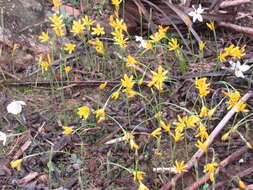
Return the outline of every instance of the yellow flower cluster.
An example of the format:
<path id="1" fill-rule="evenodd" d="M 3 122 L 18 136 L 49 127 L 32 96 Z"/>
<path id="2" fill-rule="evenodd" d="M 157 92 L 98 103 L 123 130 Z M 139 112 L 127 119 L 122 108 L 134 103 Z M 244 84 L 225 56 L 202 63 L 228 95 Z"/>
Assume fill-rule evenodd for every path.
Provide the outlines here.
<path id="1" fill-rule="evenodd" d="M 151 39 L 153 43 L 157 43 L 164 38 L 166 38 L 166 32 L 168 31 L 169 27 L 166 27 L 164 28 L 160 25 L 157 32 L 156 32 L 150 36 Z"/>
<path id="2" fill-rule="evenodd" d="M 115 17 L 111 15 L 110 18 L 110 26 L 115 30 L 111 32 L 115 44 L 118 45 L 122 48 L 126 48 L 127 44 L 127 37 L 126 39 L 123 32 L 127 32 L 127 27 L 123 20 L 118 18 L 119 17 L 113 18 Z"/>
<path id="3" fill-rule="evenodd" d="M 237 91 L 229 93 L 226 92 L 223 92 L 225 95 L 229 97 L 229 101 L 225 102 L 225 103 L 229 105 L 227 108 L 228 109 L 230 109 L 234 107 L 235 106 L 237 106 L 237 108 L 236 112 L 249 112 L 248 108 L 247 110 L 246 108 L 247 104 L 240 100 L 240 96 L 241 97 L 239 92 Z"/>
<path id="4" fill-rule="evenodd" d="M 133 80 L 133 76 L 128 77 L 128 75 L 126 74 L 124 74 L 123 79 L 121 79 L 122 86 L 125 88 L 121 91 L 127 93 L 127 97 L 129 98 L 133 97 L 137 94 L 133 89 L 135 82 Z"/>
<path id="5" fill-rule="evenodd" d="M 203 97 L 209 94 L 210 93 L 210 89 L 209 91 L 208 88 L 210 85 L 210 83 L 206 83 L 207 78 L 199 78 L 201 79 L 196 78 L 195 84 L 197 89 L 199 90 L 199 96 L 202 97 Z"/>
<path id="6" fill-rule="evenodd" d="M 204 166 L 204 172 L 208 173 L 207 172 L 210 174 L 210 178 L 211 182 L 214 182 L 215 180 L 214 176 L 215 170 L 218 165 L 218 163 L 214 162 L 210 163 L 209 163 Z"/>
<path id="7" fill-rule="evenodd" d="M 151 71 L 152 75 L 153 75 L 152 77 L 152 81 L 148 83 L 148 87 L 152 87 L 154 85 L 161 93 L 163 90 L 163 84 L 166 79 L 167 79 L 166 75 L 168 71 L 165 70 L 164 72 L 163 69 L 161 65 L 160 64 L 157 70 L 157 72 Z"/>
<path id="8" fill-rule="evenodd" d="M 42 72 L 47 71 L 49 66 L 50 66 L 51 62 L 51 58 L 49 54 L 48 53 L 46 59 L 44 59 L 44 55 L 40 54 L 42 55 L 39 55 L 39 63 L 42 68 Z"/>
<path id="9" fill-rule="evenodd" d="M 52 22 L 51 26 L 54 31 L 57 37 L 58 36 L 64 36 L 65 32 L 64 31 L 65 24 L 64 26 L 62 15 L 58 16 L 57 14 L 52 15 L 54 16 L 49 17 L 50 21 Z"/>
<path id="10" fill-rule="evenodd" d="M 234 46 L 236 45 L 232 44 L 227 48 L 226 48 L 222 51 L 220 53 L 218 59 L 219 57 L 220 62 L 224 62 L 228 59 L 226 58 L 230 56 L 237 59 L 239 59 L 243 56 L 245 55 L 245 46 L 240 47 L 238 46 Z"/>
<path id="11" fill-rule="evenodd" d="M 149 188 L 145 185 L 142 183 L 142 179 L 143 181 L 145 174 L 146 176 L 145 172 L 139 171 L 133 171 L 132 173 L 134 181 L 138 181 L 139 183 L 139 185 L 138 190 L 149 190 Z"/>

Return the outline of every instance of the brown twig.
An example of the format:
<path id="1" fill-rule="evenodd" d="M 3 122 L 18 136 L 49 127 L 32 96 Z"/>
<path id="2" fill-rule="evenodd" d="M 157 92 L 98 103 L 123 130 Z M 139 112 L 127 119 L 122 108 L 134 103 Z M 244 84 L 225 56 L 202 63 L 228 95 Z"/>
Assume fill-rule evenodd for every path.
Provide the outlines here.
<path id="1" fill-rule="evenodd" d="M 219 123 L 212 132 L 209 137 L 209 139 L 207 142 L 207 146 L 209 147 L 212 143 L 216 137 L 220 132 L 226 124 L 235 113 L 238 108 L 237 106 L 234 106 L 225 116 Z M 199 149 L 187 163 L 187 170 L 191 169 L 194 165 L 202 156 L 205 152 Z M 161 190 L 167 190 L 171 188 L 173 184 L 175 184 L 177 180 L 185 174 L 185 172 L 178 174 L 173 177 L 170 183 L 167 183 L 162 186 Z M 241 101 L 245 102 L 253 95 L 253 91 L 250 91 L 244 95 L 241 99 Z"/>
<path id="2" fill-rule="evenodd" d="M 218 169 L 226 166 L 230 163 L 237 159 L 239 157 L 249 149 L 247 146 L 244 146 L 238 150 L 237 151 L 233 153 L 221 162 L 220 163 L 216 170 L 218 170 Z M 201 185 L 208 181 L 210 177 L 210 175 L 211 174 L 207 173 L 202 177 L 199 180 L 193 184 L 188 188 L 184 189 L 187 190 L 194 190 L 196 189 Z"/>
<path id="3" fill-rule="evenodd" d="M 223 21 L 217 23 L 219 24 L 217 25 L 227 27 L 233 29 L 238 32 L 241 32 L 246 34 L 253 35 L 253 28 L 249 27 L 240 26 L 238 25 L 226 22 L 221 22 Z"/>
<path id="4" fill-rule="evenodd" d="M 225 8 L 233 6 L 235 6 L 247 3 L 251 3 L 253 1 L 251 0 L 235 0 L 231 1 L 223 1 L 220 5 L 219 7 L 221 8 Z"/>

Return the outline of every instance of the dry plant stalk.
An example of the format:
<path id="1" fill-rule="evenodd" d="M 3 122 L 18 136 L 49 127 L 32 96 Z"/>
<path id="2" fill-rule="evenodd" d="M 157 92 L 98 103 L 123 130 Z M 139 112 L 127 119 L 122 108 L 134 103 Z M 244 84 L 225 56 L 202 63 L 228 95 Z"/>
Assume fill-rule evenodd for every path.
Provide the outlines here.
<path id="1" fill-rule="evenodd" d="M 234 0 L 232 1 L 223 1 L 220 5 L 219 7 L 222 8 L 227 8 L 228 7 L 240 5 L 246 3 L 251 3 L 252 0 Z"/>
<path id="2" fill-rule="evenodd" d="M 238 25 L 226 22 L 218 22 L 219 26 L 222 26 L 227 27 L 233 29 L 238 32 L 247 33 L 245 34 L 253 35 L 253 28 L 249 27 L 240 26 Z"/>

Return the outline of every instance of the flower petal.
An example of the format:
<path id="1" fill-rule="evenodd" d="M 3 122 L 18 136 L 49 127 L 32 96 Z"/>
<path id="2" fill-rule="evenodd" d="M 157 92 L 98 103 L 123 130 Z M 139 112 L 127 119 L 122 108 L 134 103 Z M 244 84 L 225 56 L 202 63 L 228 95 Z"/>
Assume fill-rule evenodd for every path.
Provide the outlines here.
<path id="1" fill-rule="evenodd" d="M 235 70 L 235 76 L 241 78 L 245 78 L 245 77 L 242 72 L 243 71 L 237 70 Z"/>
<path id="2" fill-rule="evenodd" d="M 250 66 L 248 65 L 241 65 L 240 69 L 243 73 L 244 72 L 250 69 Z"/>

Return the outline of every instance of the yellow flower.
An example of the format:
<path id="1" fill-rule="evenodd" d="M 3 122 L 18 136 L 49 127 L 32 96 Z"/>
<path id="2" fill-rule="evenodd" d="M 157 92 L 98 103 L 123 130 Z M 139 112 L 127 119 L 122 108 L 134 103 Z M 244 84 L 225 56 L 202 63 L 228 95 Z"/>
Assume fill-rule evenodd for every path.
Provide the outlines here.
<path id="1" fill-rule="evenodd" d="M 49 17 L 50 20 L 53 24 L 50 25 L 54 28 L 60 28 L 64 26 L 63 21 L 62 15 L 58 16 L 57 14 L 53 14 L 51 17 Z"/>
<path id="2" fill-rule="evenodd" d="M 133 76 L 128 77 L 128 75 L 126 74 L 124 74 L 123 79 L 121 79 L 122 86 L 126 88 L 132 89 L 135 83 L 133 80 Z"/>
<path id="3" fill-rule="evenodd" d="M 142 181 L 143 180 L 145 175 L 146 175 L 145 172 L 139 171 L 134 171 L 132 172 L 133 176 L 133 180 L 136 181 Z"/>
<path id="4" fill-rule="evenodd" d="M 42 32 L 40 36 L 39 35 L 39 40 L 40 38 L 41 42 L 45 42 L 49 41 L 50 37 L 49 39 L 48 32 L 44 33 L 46 32 Z"/>
<path id="5" fill-rule="evenodd" d="M 150 40 L 151 39 L 153 43 L 157 43 L 158 42 L 162 39 L 159 33 L 157 32 L 153 34 L 150 36 Z"/>
<path id="6" fill-rule="evenodd" d="M 65 72 L 68 73 L 72 70 L 72 67 L 70 66 L 66 66 L 65 68 Z"/>
<path id="7" fill-rule="evenodd" d="M 199 50 L 202 52 L 204 50 L 206 43 L 201 41 L 199 44 Z"/>
<path id="8" fill-rule="evenodd" d="M 96 46 L 96 50 L 98 54 L 99 53 L 104 55 L 105 53 L 104 47 L 102 41 L 101 41 L 97 38 L 96 37 L 96 41 L 93 41 L 89 40 L 88 43 Z"/>
<path id="9" fill-rule="evenodd" d="M 161 156 L 159 157 L 163 156 L 163 153 L 162 152 L 155 151 L 155 153 L 153 153 L 157 156 Z"/>
<path id="10" fill-rule="evenodd" d="M 116 30 L 124 31 L 127 32 L 127 27 L 123 20 L 123 19 L 116 18 L 114 21 L 114 17 L 112 14 L 110 17 L 110 26 Z"/>
<path id="11" fill-rule="evenodd" d="M 120 31 L 119 30 L 115 30 L 117 31 L 111 33 L 114 35 L 118 35 L 113 37 L 114 41 L 114 44 L 118 45 L 122 48 L 126 48 L 127 46 L 127 39 L 126 37 L 125 39 L 123 34 L 121 35 L 120 36 Z"/>
<path id="12" fill-rule="evenodd" d="M 99 109 L 93 112 L 95 115 L 96 113 L 96 118 L 98 118 L 100 119 L 96 122 L 99 123 L 105 120 L 106 118 L 105 112 L 105 108 L 100 108 L 102 109 Z"/>
<path id="13" fill-rule="evenodd" d="M 126 88 L 121 92 L 123 92 L 127 93 L 128 98 L 130 98 L 136 95 L 136 92 L 133 90 L 132 89 L 135 83 L 135 82 L 132 81 L 133 77 L 134 76 L 130 76 L 130 78 L 126 75 L 128 74 L 124 74 L 123 80 L 122 78 L 121 80 L 122 86 Z"/>
<path id="14" fill-rule="evenodd" d="M 158 128 L 154 130 L 150 135 L 156 137 L 161 134 L 161 128 Z"/>
<path id="15" fill-rule="evenodd" d="M 159 121 L 161 128 L 162 128 L 167 132 L 169 132 L 171 127 L 170 124 L 165 124 L 165 122 L 161 120 L 160 119 L 160 123 Z"/>
<path id="16" fill-rule="evenodd" d="M 173 133 L 169 132 L 170 135 L 174 138 L 175 142 L 178 142 L 184 139 L 184 133 L 180 132 L 181 131 L 177 131 L 176 130 L 175 135 Z"/>
<path id="17" fill-rule="evenodd" d="M 42 72 L 47 71 L 49 66 L 50 66 L 51 60 L 51 58 L 49 54 L 47 54 L 47 60 L 44 60 L 43 55 L 39 55 L 39 63 L 42 68 Z"/>
<path id="18" fill-rule="evenodd" d="M 114 92 L 111 96 L 111 98 L 116 100 L 117 99 L 119 98 L 120 92 L 121 91 L 118 91 Z"/>
<path id="19" fill-rule="evenodd" d="M 119 6 L 122 1 L 123 0 L 113 0 L 111 1 L 114 6 Z"/>
<path id="20" fill-rule="evenodd" d="M 199 91 L 200 98 L 201 97 L 203 97 L 209 94 L 210 92 L 208 89 L 208 88 L 210 84 L 211 83 L 206 83 L 207 78 L 199 78 L 201 79 L 196 78 L 195 81 L 196 79 L 195 83 L 196 87 Z"/>
<path id="21" fill-rule="evenodd" d="M 235 106 L 238 102 L 240 98 L 241 97 L 239 92 L 237 91 L 230 93 L 225 92 L 223 93 L 231 99 L 227 102 L 224 102 L 229 105 L 227 108 L 228 110 Z"/>
<path id="22" fill-rule="evenodd" d="M 129 142 L 131 150 L 132 149 L 138 149 L 140 147 L 135 143 L 134 139 L 130 139 Z"/>
<path id="23" fill-rule="evenodd" d="M 169 45 L 170 48 L 168 49 L 171 51 L 175 51 L 181 48 L 180 47 L 180 46 L 177 39 L 176 38 L 172 38 L 171 40 L 170 38 Z"/>
<path id="24" fill-rule="evenodd" d="M 73 128 L 66 126 L 62 126 L 62 127 L 64 131 L 63 130 L 62 134 L 66 135 L 70 134 L 74 131 Z"/>
<path id="25" fill-rule="evenodd" d="M 163 71 L 163 69 L 161 65 L 159 65 L 157 72 L 157 73 L 153 71 L 151 71 L 152 75 L 153 75 L 152 77 L 152 81 L 148 83 L 148 87 L 150 87 L 154 85 L 159 91 L 162 91 L 163 89 L 163 83 L 167 78 L 166 74 L 167 74 L 168 71 L 167 70 Z"/>
<path id="26" fill-rule="evenodd" d="M 63 29 L 61 28 L 53 28 L 54 31 L 56 36 L 64 36 L 64 34 L 65 34 Z"/>
<path id="27" fill-rule="evenodd" d="M 228 132 L 224 134 L 221 138 L 222 141 L 226 141 L 229 137 L 230 133 Z"/>
<path id="28" fill-rule="evenodd" d="M 124 132 L 124 136 L 123 139 L 128 142 L 129 142 L 131 150 L 132 149 L 137 149 L 140 147 L 135 143 L 134 138 L 134 137 L 132 133 Z"/>
<path id="29" fill-rule="evenodd" d="M 215 169 L 218 165 L 218 163 L 214 162 L 210 163 L 209 163 L 204 166 L 204 172 L 207 172 L 205 173 L 209 172 L 210 176 L 211 183 L 212 182 L 216 181 L 215 180 L 214 176 L 215 170 Z"/>
<path id="30" fill-rule="evenodd" d="M 139 184 L 139 186 L 137 190 L 149 190 L 149 188 L 140 181 Z"/>
<path id="31" fill-rule="evenodd" d="M 245 46 L 241 47 L 241 48 L 238 46 L 235 47 L 232 43 L 229 47 L 224 49 L 227 54 L 234 57 L 238 59 L 245 55 Z"/>
<path id="32" fill-rule="evenodd" d="M 139 66 L 135 65 L 138 64 L 138 63 L 135 58 L 129 55 L 128 57 L 127 55 L 126 63 L 126 67 L 131 68 L 134 70 Z"/>
<path id="33" fill-rule="evenodd" d="M 100 84 L 98 88 L 100 89 L 104 89 L 107 85 L 107 82 L 103 82 L 105 83 Z"/>
<path id="34" fill-rule="evenodd" d="M 90 29 L 94 22 L 91 18 L 90 20 L 88 16 L 86 16 L 82 18 L 83 25 L 86 26 L 87 30 L 91 30 Z"/>
<path id="35" fill-rule="evenodd" d="M 58 36 L 63 36 L 64 34 L 63 26 L 64 27 L 62 16 L 63 15 L 57 16 L 57 14 L 52 15 L 54 16 L 49 17 L 50 21 L 54 24 L 51 24 L 51 26 L 53 29 L 57 37 Z"/>
<path id="36" fill-rule="evenodd" d="M 201 141 L 203 141 L 207 139 L 208 139 L 209 135 L 208 135 L 206 127 L 201 123 L 198 128 L 197 131 L 197 135 L 196 133 L 195 137 L 200 137 Z"/>
<path id="37" fill-rule="evenodd" d="M 168 26 L 164 28 L 162 27 L 164 26 L 159 25 L 158 32 L 161 39 L 166 37 L 166 32 L 168 31 L 169 27 Z"/>
<path id="38" fill-rule="evenodd" d="M 206 23 L 207 27 L 212 31 L 216 30 L 215 29 L 214 22 L 209 22 L 211 23 Z"/>
<path id="39" fill-rule="evenodd" d="M 64 44 L 65 48 L 64 48 L 67 52 L 68 50 L 69 55 L 70 54 L 75 50 L 76 46 L 77 45 L 70 43 Z"/>
<path id="40" fill-rule="evenodd" d="M 127 88 L 121 91 L 127 93 L 127 98 L 131 98 L 135 96 L 137 94 L 136 91 L 135 91 L 130 88 Z"/>
<path id="41" fill-rule="evenodd" d="M 185 117 L 185 123 L 187 127 L 191 127 L 195 126 L 200 122 L 200 118 L 194 115 L 190 115 L 189 117 Z"/>
<path id="42" fill-rule="evenodd" d="M 248 108 L 247 110 L 246 108 L 247 104 L 242 101 L 240 101 L 235 105 L 238 107 L 236 111 L 237 112 L 249 112 Z"/>
<path id="43" fill-rule="evenodd" d="M 14 43 L 14 44 L 12 48 L 12 56 L 14 54 L 15 50 L 19 48 L 20 46 L 20 44 Z"/>
<path id="44" fill-rule="evenodd" d="M 53 0 L 53 6 L 56 7 L 60 7 L 62 4 L 61 0 Z"/>
<path id="45" fill-rule="evenodd" d="M 83 34 L 84 33 L 83 26 L 84 28 L 84 24 L 80 22 L 82 21 L 80 20 L 76 21 L 73 21 L 72 28 L 70 32 L 74 33 L 74 35 Z"/>
<path id="46" fill-rule="evenodd" d="M 101 35 L 104 35 L 105 34 L 104 30 L 104 26 L 103 28 L 100 24 L 97 24 L 96 27 L 92 28 L 93 32 L 90 34 L 99 36 Z"/>
<path id="47" fill-rule="evenodd" d="M 83 106 L 79 108 L 78 109 L 77 113 L 80 117 L 81 118 L 87 119 L 89 117 L 90 109 L 88 106 Z"/>
<path id="48" fill-rule="evenodd" d="M 174 166 L 173 166 L 177 171 L 178 173 L 187 172 L 187 169 L 185 168 L 189 167 L 185 164 L 184 165 L 184 161 L 180 162 L 179 163 L 176 159 Z"/>
<path id="49" fill-rule="evenodd" d="M 201 111 L 199 115 L 200 119 L 202 117 L 206 117 L 204 116 L 209 117 L 211 118 L 215 111 L 215 108 L 211 109 L 209 109 L 205 106 L 202 106 Z"/>
<path id="50" fill-rule="evenodd" d="M 21 171 L 21 166 L 23 159 L 19 159 L 14 161 L 13 162 L 12 160 L 10 164 L 13 169 L 15 168 L 15 169 L 19 171 L 20 169 Z"/>
<path id="51" fill-rule="evenodd" d="M 205 142 L 201 142 L 199 139 L 195 145 L 197 147 L 201 150 L 207 152 L 208 148 L 208 140 L 209 140 L 208 138 Z"/>
<path id="52" fill-rule="evenodd" d="M 225 62 L 226 60 L 226 56 L 227 58 L 228 54 L 229 53 L 221 51 L 219 54 L 218 58 L 220 62 Z"/>
<path id="53" fill-rule="evenodd" d="M 42 61 L 40 64 L 42 68 L 42 71 L 47 71 L 49 66 L 50 66 L 49 62 L 46 61 Z"/>
<path id="54" fill-rule="evenodd" d="M 237 183 L 239 184 L 237 185 L 241 188 L 239 189 L 245 189 L 246 187 L 246 185 L 240 178 Z"/>

